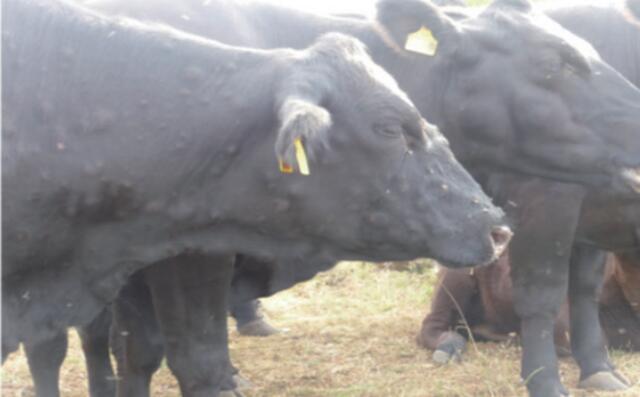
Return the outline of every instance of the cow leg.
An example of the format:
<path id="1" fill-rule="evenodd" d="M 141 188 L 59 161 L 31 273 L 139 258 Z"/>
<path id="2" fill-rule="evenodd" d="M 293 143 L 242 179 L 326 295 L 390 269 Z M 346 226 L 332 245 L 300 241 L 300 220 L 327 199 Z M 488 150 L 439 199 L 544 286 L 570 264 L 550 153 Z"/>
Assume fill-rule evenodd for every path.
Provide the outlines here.
<path id="1" fill-rule="evenodd" d="M 234 255 L 204 256 L 186 255 L 175 259 L 161 263 L 145 270 L 145 279 L 150 288 L 157 319 L 164 338 L 168 365 L 178 380 L 182 395 L 186 397 L 217 397 L 221 391 L 236 388 L 232 377 L 235 371 L 231 365 L 228 350 L 227 327 L 227 297 L 233 269 Z"/>
<path id="2" fill-rule="evenodd" d="M 466 320 L 472 298 L 477 295 L 477 282 L 468 269 L 441 269 L 437 286 L 431 305 L 430 312 L 423 320 L 421 329 L 416 338 L 416 342 L 421 346 L 434 350 L 432 358 L 436 363 L 443 364 L 460 357 L 466 347 L 466 341 L 464 337 L 452 329 L 463 315 Z"/>
<path id="3" fill-rule="evenodd" d="M 249 301 L 239 302 L 234 298 L 234 294 L 232 292 L 230 302 L 230 313 L 236 321 L 236 329 L 240 335 L 249 336 L 269 336 L 279 333 L 279 330 L 270 325 L 266 320 L 264 316 L 260 311 L 261 302 L 257 299 Z"/>
<path id="4" fill-rule="evenodd" d="M 599 315 L 602 326 L 606 336 L 609 347 L 615 349 L 631 351 L 640 351 L 640 321 L 620 290 L 619 285 L 615 284 L 615 280 L 610 279 L 604 287 L 605 292 L 607 296 L 605 301 L 601 301 Z"/>
<path id="5" fill-rule="evenodd" d="M 88 374 L 89 384 L 90 397 L 111 397 L 115 396 L 116 390 L 115 378 L 109 355 L 109 333 L 111 322 L 111 311 L 106 309 L 88 325 L 82 327 L 78 327 L 78 332 L 81 339 Z"/>
<path id="6" fill-rule="evenodd" d="M 570 332 L 569 307 L 566 301 L 561 308 L 560 312 L 555 322 L 554 336 L 556 349 L 556 353 L 558 357 L 569 357 L 572 355 L 571 350 L 571 344 L 569 336 Z"/>
<path id="7" fill-rule="evenodd" d="M 640 321 L 640 246 L 634 251 L 630 251 L 616 254 L 616 262 L 614 278 L 619 285 L 624 296 L 634 312 L 637 320 Z M 640 228 L 636 229 L 638 245 L 640 245 Z"/>
<path id="8" fill-rule="evenodd" d="M 532 397 L 556 397 L 568 394 L 560 380 L 554 342 L 554 322 L 561 307 L 567 296 L 570 254 L 576 225 L 578 220 L 583 193 L 581 187 L 556 183 L 544 183 L 541 189 L 536 189 L 527 195 L 531 198 L 521 204 L 519 220 L 516 234 L 510 245 L 514 294 L 514 307 L 521 320 L 521 330 L 523 350 L 521 375 Z"/>
<path id="9" fill-rule="evenodd" d="M 24 346 L 30 371 L 34 384 L 36 397 L 59 397 L 59 375 L 61 367 L 66 355 L 68 344 L 67 332 L 65 331 L 48 340 L 37 343 L 33 343 L 24 342 Z"/>
<path id="10" fill-rule="evenodd" d="M 153 310 L 151 295 L 145 283 L 140 279 L 139 275 L 134 275 L 122 290 L 112 306 L 113 314 L 113 322 L 111 334 L 111 344 L 117 363 L 118 380 L 117 385 L 117 397 L 144 397 L 150 395 L 150 383 L 152 375 L 159 368 L 164 354 L 162 340 Z"/>
<path id="11" fill-rule="evenodd" d="M 609 390 L 622 390 L 629 387 L 625 380 L 615 372 L 613 366 L 609 360 L 605 339 L 600 323 L 598 302 L 604 278 L 604 271 L 606 260 L 606 253 L 595 248 L 581 245 L 576 245 L 573 250 L 571 261 L 569 290 L 571 342 L 573 355 L 579 366 L 581 371 L 579 387 L 592 389 Z"/>

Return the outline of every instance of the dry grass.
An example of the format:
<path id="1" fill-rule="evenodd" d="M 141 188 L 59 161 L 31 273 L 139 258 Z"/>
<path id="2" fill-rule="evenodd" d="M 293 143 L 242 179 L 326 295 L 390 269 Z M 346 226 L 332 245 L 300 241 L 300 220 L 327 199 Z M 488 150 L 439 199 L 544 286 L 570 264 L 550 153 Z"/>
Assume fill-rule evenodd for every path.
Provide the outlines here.
<path id="1" fill-rule="evenodd" d="M 461 364 L 437 367 L 430 363 L 430 354 L 416 346 L 413 339 L 425 311 L 435 277 L 430 267 L 413 266 L 412 271 L 398 272 L 350 262 L 297 287 L 264 301 L 265 310 L 276 326 L 288 329 L 286 333 L 265 339 L 239 337 L 230 326 L 232 359 L 243 375 L 254 383 L 254 388 L 245 392 L 248 397 L 275 397 L 279 396 L 316 397 L 324 396 L 339 397 L 365 396 L 445 397 L 524 396 L 525 392 L 518 379 L 519 353 L 518 347 L 493 344 L 479 344 L 477 352 L 472 349 Z M 2 373 L 2 395 L 6 397 L 31 396 L 31 384 L 24 356 L 16 353 L 4 366 Z M 74 334 L 69 355 L 63 368 L 62 383 L 63 396 L 76 397 L 87 395 L 83 362 L 77 339 Z M 164 366 L 154 379 L 153 396 L 179 396 L 177 384 Z M 640 378 L 640 355 L 614 353 L 614 362 L 636 383 Z M 588 393 L 572 389 L 572 396 L 640 397 L 640 385 L 624 393 Z M 571 386 L 577 384 L 577 371 L 571 360 L 563 360 L 562 371 L 565 384 Z"/>

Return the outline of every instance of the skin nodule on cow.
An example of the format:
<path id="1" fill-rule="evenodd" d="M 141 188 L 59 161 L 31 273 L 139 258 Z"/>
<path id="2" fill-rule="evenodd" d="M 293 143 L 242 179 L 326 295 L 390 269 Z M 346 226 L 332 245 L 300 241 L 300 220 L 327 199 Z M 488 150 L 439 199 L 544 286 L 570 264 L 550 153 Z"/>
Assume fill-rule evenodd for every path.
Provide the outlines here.
<path id="1" fill-rule="evenodd" d="M 226 340 L 226 297 L 236 251 L 306 266 L 304 260 L 331 263 L 341 259 L 387 261 L 431 256 L 455 265 L 492 261 L 510 239 L 502 213 L 454 158 L 439 130 L 426 122 L 388 74 L 370 60 L 361 42 L 338 33 L 323 35 L 303 50 L 260 50 L 231 47 L 162 26 L 152 26 L 129 19 L 104 17 L 69 2 L 19 1 L 3 2 L 3 179 L 3 309 L 2 334 L 3 356 L 16 349 L 19 341 L 34 343 L 51 338 L 68 326 L 86 324 L 102 310 L 135 271 L 184 255 L 191 264 L 210 263 L 200 284 L 193 285 L 188 273 L 172 278 L 185 298 L 193 291 L 206 290 L 202 306 L 173 302 L 179 310 L 171 315 L 193 318 L 204 307 L 216 314 L 203 323 L 212 338 L 195 338 L 186 348 L 179 338 L 167 338 L 167 357 L 185 396 L 211 396 L 232 384 Z M 168 336 L 185 331 L 161 312 L 158 322 Z M 302 175 L 301 150 L 306 153 L 310 175 Z M 293 167 L 293 173 L 281 173 L 282 161 Z M 195 360 L 198 371 L 190 371 L 189 359 Z M 464 241 L 477 241 L 460 250 Z"/>
<path id="2" fill-rule="evenodd" d="M 518 230 L 513 257 L 518 281 L 515 286 L 519 312 L 533 328 L 526 334 L 522 376 L 527 379 L 534 370 L 537 374 L 528 385 L 532 396 L 558 396 L 566 393 L 560 381 L 552 342 L 539 337 L 548 333 L 568 287 L 570 255 L 581 204 L 588 190 L 602 187 L 607 192 L 629 192 L 637 187 L 638 150 L 640 93 L 600 58 L 591 46 L 564 30 L 525 1 L 496 0 L 479 14 L 455 21 L 427 1 L 393 0 L 379 2 L 377 20 L 324 17 L 262 3 L 249 3 L 181 1 L 150 5 L 140 1 L 93 0 L 89 5 L 107 13 L 126 15 L 169 24 L 177 28 L 232 44 L 263 48 L 287 47 L 304 48 L 323 32 L 338 31 L 351 34 L 365 42 L 373 58 L 395 77 L 421 112 L 440 127 L 460 160 L 506 205 L 510 202 L 509 195 L 524 189 L 535 194 L 511 210 L 513 219 L 522 219 L 522 210 L 541 223 L 530 222 Z M 438 43 L 435 55 L 429 56 L 403 50 L 407 37 L 423 25 L 430 29 Z M 605 373 L 611 369 L 608 361 L 598 368 Z M 529 240 L 539 242 L 534 249 L 528 245 Z M 582 377 L 593 375 L 583 370 Z"/>

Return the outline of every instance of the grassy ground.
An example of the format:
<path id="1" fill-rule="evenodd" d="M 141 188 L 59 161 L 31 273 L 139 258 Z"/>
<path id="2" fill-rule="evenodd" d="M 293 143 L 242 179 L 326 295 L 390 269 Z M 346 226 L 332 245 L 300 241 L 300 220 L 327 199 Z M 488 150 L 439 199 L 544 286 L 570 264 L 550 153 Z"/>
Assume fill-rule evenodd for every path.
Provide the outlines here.
<path id="1" fill-rule="evenodd" d="M 445 397 L 524 396 L 525 390 L 519 383 L 519 347 L 494 344 L 478 344 L 477 349 L 472 348 L 461 364 L 436 367 L 430 363 L 430 354 L 417 347 L 413 340 L 426 309 L 435 278 L 434 271 L 429 267 L 412 265 L 410 271 L 397 271 L 350 262 L 293 289 L 264 300 L 265 310 L 276 326 L 288 329 L 286 333 L 268 338 L 239 337 L 231 327 L 231 352 L 233 360 L 244 376 L 253 382 L 254 388 L 245 392 L 248 397 L 276 397 L 280 396 L 315 397 L 325 396 L 338 397 Z M 31 385 L 24 355 L 15 353 L 2 368 L 2 395 L 6 397 L 32 396 Z M 87 396 L 85 373 L 77 338 L 74 333 L 62 376 L 62 395 L 72 397 Z M 640 354 L 625 354 L 614 352 L 614 361 L 633 382 L 640 380 Z M 164 366 L 154 379 L 153 396 L 179 396 L 176 383 L 168 370 Z M 640 397 L 640 385 L 624 393 L 589 393 L 572 389 L 572 396 Z M 577 370 L 570 360 L 563 360 L 561 368 L 565 384 L 570 387 L 577 383 Z"/>

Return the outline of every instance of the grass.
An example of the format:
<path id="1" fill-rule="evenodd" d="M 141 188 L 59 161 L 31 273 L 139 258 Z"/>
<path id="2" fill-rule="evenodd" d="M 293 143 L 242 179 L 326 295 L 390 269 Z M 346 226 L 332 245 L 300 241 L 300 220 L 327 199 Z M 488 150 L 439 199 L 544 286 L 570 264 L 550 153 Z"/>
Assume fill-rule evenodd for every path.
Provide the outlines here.
<path id="1" fill-rule="evenodd" d="M 478 344 L 478 350 L 470 349 L 462 363 L 438 367 L 430 363 L 430 353 L 417 347 L 413 339 L 428 306 L 428 298 L 436 276 L 431 266 L 411 264 L 407 272 L 357 263 L 343 263 L 332 271 L 263 301 L 265 309 L 273 324 L 286 329 L 286 333 L 267 338 L 239 337 L 231 325 L 230 333 L 232 359 L 243 375 L 254 384 L 254 388 L 246 391 L 247 397 L 454 397 L 524 396 L 526 391 L 519 381 L 519 347 L 502 344 Z M 14 354 L 5 364 L 2 371 L 2 395 L 6 397 L 26 397 L 32 395 L 26 360 L 22 354 Z M 69 354 L 62 372 L 62 395 L 72 397 L 86 396 L 86 376 L 77 337 L 73 335 Z M 177 384 L 164 365 L 154 379 L 153 396 L 179 397 Z M 614 352 L 613 360 L 633 382 L 640 380 L 640 355 Z M 640 396 L 640 385 L 635 385 L 631 390 L 621 393 L 592 393 L 571 389 L 572 396 L 635 397 Z M 562 360 L 561 369 L 565 385 L 576 386 L 578 374 L 572 360 Z"/>

